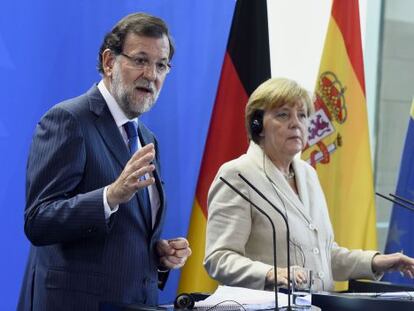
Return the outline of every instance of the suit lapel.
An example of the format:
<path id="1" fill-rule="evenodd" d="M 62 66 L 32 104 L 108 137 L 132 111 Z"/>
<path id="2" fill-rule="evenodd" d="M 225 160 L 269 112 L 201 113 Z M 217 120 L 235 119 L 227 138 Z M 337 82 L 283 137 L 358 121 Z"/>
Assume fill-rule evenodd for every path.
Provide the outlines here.
<path id="1" fill-rule="evenodd" d="M 161 181 L 161 177 L 159 173 L 160 171 L 160 167 L 156 157 L 153 163 L 155 166 L 155 170 L 153 173 L 154 179 L 155 177 L 155 182 L 159 197 L 160 202 L 160 206 L 157 213 L 155 222 L 153 230 L 155 232 L 161 220 L 161 216 L 163 211 L 164 203 L 164 194 L 163 187 Z M 146 134 L 148 130 L 145 130 L 140 120 L 138 120 L 138 130 L 139 138 L 143 146 L 148 145 L 146 144 L 152 143 L 156 144 L 153 139 L 153 137 Z M 155 151 L 158 152 L 158 150 Z"/>
<path id="2" fill-rule="evenodd" d="M 308 218 L 306 219 L 310 220 L 311 219 L 309 202 L 309 195 L 308 188 L 306 184 L 308 179 L 304 170 L 303 166 L 298 159 L 294 159 L 292 163 L 295 172 L 296 186 L 297 184 L 298 193 L 302 206 L 301 206 L 303 211 Z"/>
<path id="3" fill-rule="evenodd" d="M 161 220 L 161 216 L 163 211 L 164 203 L 164 195 L 163 186 L 162 186 L 160 177 L 158 171 L 159 173 L 158 165 L 156 164 L 154 165 L 157 167 L 154 173 L 154 176 L 157 189 L 159 195 L 160 203 L 160 207 L 156 216 L 155 224 L 154 227 L 154 231 L 155 231 L 159 224 Z"/>
<path id="4" fill-rule="evenodd" d="M 88 95 L 91 112 L 96 115 L 95 125 L 103 140 L 120 166 L 121 170 L 123 169 L 130 158 L 130 153 L 115 122 L 103 97 L 97 87 L 93 86 L 87 93 Z M 142 198 L 138 192 L 135 198 L 139 207 L 140 218 L 139 216 L 138 220 L 147 227 L 147 232 L 151 232 L 151 225 L 145 219 L 145 215 L 142 209 L 144 205 Z"/>
<path id="5" fill-rule="evenodd" d="M 97 117 L 95 121 L 95 125 L 101 136 L 108 148 L 114 156 L 119 163 L 123 169 L 130 157 L 129 152 L 125 143 L 104 99 L 96 86 L 94 86 L 87 92 L 89 99 L 90 109 Z"/>
<path id="6" fill-rule="evenodd" d="M 96 115 L 95 125 L 103 140 L 123 170 L 130 157 L 129 151 L 111 114 L 104 99 L 96 85 L 94 85 L 87 93 L 89 99 L 90 111 Z M 156 169 L 154 173 L 156 184 L 160 199 L 160 206 L 153 231 L 151 220 L 149 224 L 146 220 L 145 222 L 148 232 L 154 232 L 161 219 L 162 211 L 165 199 L 159 173 L 159 163 L 155 160 L 154 163 Z M 154 141 L 151 136 L 146 135 L 146 131 L 142 130 L 143 126 L 138 120 L 139 136 L 143 146 Z M 137 192 L 136 199 L 137 199 L 142 219 L 145 219 L 145 212 L 141 209 L 145 208 L 142 197 L 140 192 Z"/>
<path id="7" fill-rule="evenodd" d="M 270 167 L 271 169 L 269 176 L 272 181 L 272 185 L 281 193 L 282 197 L 287 204 L 297 211 L 309 222 L 311 221 L 310 215 L 306 209 L 300 198 L 293 190 L 288 183 L 283 175 L 276 167 L 267 156 L 266 158 L 266 168 Z M 297 185 L 299 185 L 298 179 L 300 179 L 300 172 L 299 175 L 295 175 Z M 296 174 L 298 170 L 295 170 L 295 174 Z M 304 189 L 301 186 L 300 189 Z M 299 190 L 299 196 L 301 193 Z"/>
<path id="8" fill-rule="evenodd" d="M 248 149 L 252 154 L 252 158 L 265 174 L 269 178 L 269 182 L 273 188 L 273 190 L 279 193 L 283 200 L 283 204 L 289 205 L 291 209 L 293 209 L 300 213 L 309 223 L 311 219 L 308 209 L 302 202 L 301 199 L 303 200 L 302 195 L 304 195 L 304 191 L 305 187 L 301 183 L 304 179 L 303 173 L 298 165 L 295 164 L 296 160 L 294 159 L 293 163 L 295 171 L 295 176 L 299 192 L 299 196 L 295 193 L 288 183 L 283 175 L 279 170 L 272 162 L 264 153 L 258 145 L 254 144 Z M 264 159 L 260 161 L 258 159 Z"/>

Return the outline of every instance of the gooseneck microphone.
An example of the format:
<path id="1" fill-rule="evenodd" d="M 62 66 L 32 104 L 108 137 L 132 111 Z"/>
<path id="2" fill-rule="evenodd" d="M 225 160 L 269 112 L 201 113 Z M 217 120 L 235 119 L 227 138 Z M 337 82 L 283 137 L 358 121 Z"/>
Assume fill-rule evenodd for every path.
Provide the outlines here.
<path id="1" fill-rule="evenodd" d="M 397 200 L 399 200 L 403 202 L 407 203 L 412 206 L 414 206 L 414 201 L 409 200 L 401 196 L 399 196 L 395 194 L 389 193 L 390 196 Z"/>
<path id="2" fill-rule="evenodd" d="M 379 196 L 381 196 L 380 197 L 400 206 L 412 212 L 414 212 L 414 202 L 397 195 L 391 194 L 390 195 L 392 198 L 386 196 L 380 193 L 376 192 L 374 193 Z M 406 204 L 411 204 L 409 205 Z"/>
<path id="3" fill-rule="evenodd" d="M 275 211 L 279 213 L 283 219 L 286 227 L 286 232 L 287 254 L 287 269 L 288 291 L 288 305 L 287 310 L 293 310 L 290 303 L 291 287 L 290 266 L 290 249 L 289 245 L 290 237 L 290 230 L 288 222 L 286 217 L 281 210 L 277 207 L 258 189 L 249 181 L 241 174 L 239 172 L 238 176 L 252 189 L 262 198 L 273 207 Z"/>
<path id="4" fill-rule="evenodd" d="M 278 303 L 277 277 L 276 244 L 276 232 L 275 228 L 274 223 L 270 217 L 270 216 L 254 203 L 246 196 L 231 184 L 224 178 L 220 176 L 220 180 L 221 180 L 235 192 L 248 202 L 253 206 L 268 219 L 272 227 L 273 236 L 273 262 L 275 281 L 274 291 L 275 297 L 275 310 L 279 310 Z M 290 296 L 288 293 L 288 308 L 290 308 Z"/>

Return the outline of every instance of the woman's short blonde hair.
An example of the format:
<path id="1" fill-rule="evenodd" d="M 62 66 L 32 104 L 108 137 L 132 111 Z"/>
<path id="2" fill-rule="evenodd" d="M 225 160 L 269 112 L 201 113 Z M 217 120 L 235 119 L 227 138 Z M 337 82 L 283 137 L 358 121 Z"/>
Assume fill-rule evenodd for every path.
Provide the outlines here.
<path id="1" fill-rule="evenodd" d="M 256 111 L 260 110 L 264 112 L 281 106 L 285 104 L 293 105 L 300 99 L 302 99 L 305 105 L 308 117 L 314 113 L 313 99 L 311 93 L 298 84 L 297 82 L 286 78 L 271 78 L 261 84 L 251 95 L 246 106 L 245 113 L 245 123 L 249 139 L 253 139 L 257 144 L 258 142 L 252 134 L 251 128 L 252 118 Z"/>

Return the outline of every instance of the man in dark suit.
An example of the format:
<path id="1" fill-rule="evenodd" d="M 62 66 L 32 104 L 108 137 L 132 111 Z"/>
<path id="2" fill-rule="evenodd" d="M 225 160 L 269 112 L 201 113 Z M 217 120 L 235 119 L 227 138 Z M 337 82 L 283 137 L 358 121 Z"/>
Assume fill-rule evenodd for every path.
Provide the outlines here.
<path id="1" fill-rule="evenodd" d="M 109 301 L 118 303 L 156 305 L 158 297 L 158 288 L 163 286 L 169 269 L 181 267 L 191 253 L 187 240 L 183 238 L 168 240 L 159 239 L 165 214 L 165 201 L 159 165 L 157 142 L 153 134 L 138 120 L 138 116 L 150 109 L 155 102 L 170 67 L 169 63 L 174 53 L 174 48 L 166 25 L 161 19 L 142 13 L 127 15 L 105 37 L 99 53 L 99 70 L 104 78 L 83 95 L 63 102 L 55 106 L 45 114 L 37 125 L 28 160 L 26 188 L 25 233 L 32 244 L 18 305 L 18 310 L 98 310 L 100 302 Z"/>

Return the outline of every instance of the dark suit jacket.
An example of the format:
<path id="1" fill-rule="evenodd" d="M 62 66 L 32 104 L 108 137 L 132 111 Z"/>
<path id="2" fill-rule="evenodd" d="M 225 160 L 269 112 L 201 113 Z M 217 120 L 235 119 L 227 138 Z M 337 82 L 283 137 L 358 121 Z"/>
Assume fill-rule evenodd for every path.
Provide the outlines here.
<path id="1" fill-rule="evenodd" d="M 155 253 L 155 245 L 159 237 L 165 213 L 165 202 L 157 157 L 155 177 L 161 203 L 154 230 L 144 219 L 142 202 L 136 194 L 128 203 L 120 205 L 118 211 L 112 215 L 109 221 L 105 220 L 103 202 L 103 189 L 118 177 L 130 157 L 127 147 L 99 90 L 94 85 L 87 93 L 59 104 L 46 113 L 37 125 L 28 160 L 26 188 L 25 233 L 32 244 L 19 301 L 18 310 L 97 310 L 100 301 L 153 304 L 157 304 L 157 267 L 158 259 Z M 143 144 L 154 143 L 157 151 L 157 143 L 154 136 L 141 122 L 138 130 Z"/>

